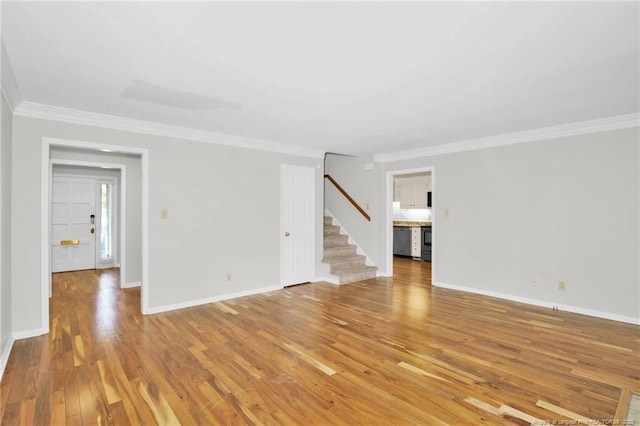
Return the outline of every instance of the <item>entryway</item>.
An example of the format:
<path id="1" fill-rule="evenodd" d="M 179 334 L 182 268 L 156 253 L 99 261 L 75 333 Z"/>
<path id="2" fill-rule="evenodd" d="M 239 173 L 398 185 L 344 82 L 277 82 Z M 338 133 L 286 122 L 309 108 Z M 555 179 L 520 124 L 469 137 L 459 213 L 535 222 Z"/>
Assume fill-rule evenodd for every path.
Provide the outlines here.
<path id="1" fill-rule="evenodd" d="M 111 267 L 119 266 L 117 251 L 119 231 L 118 209 L 119 201 L 118 182 L 120 178 L 120 170 L 100 169 L 54 165 L 51 189 L 51 273 Z"/>
<path id="2" fill-rule="evenodd" d="M 65 256 L 74 261 L 69 264 L 55 267 L 64 269 L 111 268 L 111 272 L 119 275 L 118 284 L 123 287 L 141 287 L 139 308 L 143 314 L 149 313 L 148 250 L 148 178 L 148 149 L 51 138 L 43 138 L 42 167 L 42 199 L 41 224 L 42 229 L 41 250 L 41 333 L 49 333 L 49 300 L 52 293 L 52 272 L 60 269 L 53 269 L 53 242 L 67 240 L 65 245 L 80 246 L 93 227 L 95 238 L 94 249 L 84 248 L 85 252 L 94 252 L 94 264 L 89 263 L 89 256 Z M 110 215 L 98 211 L 90 212 L 90 206 L 78 203 L 74 207 L 73 191 L 67 201 L 63 202 L 56 198 L 66 209 L 75 207 L 77 211 L 65 214 L 67 222 L 62 228 L 76 227 L 81 228 L 83 238 L 68 234 L 62 238 L 58 235 L 53 235 L 53 197 L 54 170 L 55 166 L 82 167 L 97 170 L 120 170 L 120 180 L 110 180 L 98 173 L 75 177 L 97 178 L 95 196 L 101 195 L 101 201 L 96 200 L 95 209 L 103 207 L 102 198 L 111 198 L 111 217 L 101 224 L 99 220 Z M 61 258 L 65 258 L 63 249 L 56 249 Z M 75 257 L 83 258 L 87 263 L 77 263 Z M 76 179 L 75 183 L 83 182 Z"/>

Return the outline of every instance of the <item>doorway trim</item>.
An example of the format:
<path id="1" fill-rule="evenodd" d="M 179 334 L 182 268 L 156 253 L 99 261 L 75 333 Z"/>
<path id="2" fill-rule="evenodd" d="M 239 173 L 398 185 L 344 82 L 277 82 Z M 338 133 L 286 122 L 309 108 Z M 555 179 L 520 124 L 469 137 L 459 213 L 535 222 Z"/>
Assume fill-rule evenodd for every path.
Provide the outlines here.
<path id="1" fill-rule="evenodd" d="M 393 180 L 395 176 L 409 174 L 431 172 L 432 186 L 432 190 L 435 190 L 435 168 L 432 166 L 424 167 L 390 171 L 386 171 L 385 194 L 385 251 L 384 256 L 386 273 L 385 276 L 393 276 L 393 188 Z M 432 282 L 435 282 L 435 275 L 436 271 L 432 267 Z M 435 252 L 432 250 L 432 266 L 435 262 Z M 431 222 L 435 223 L 434 211 L 432 206 L 432 215 Z M 435 231 L 434 226 L 432 229 L 432 239 Z"/>
<path id="2" fill-rule="evenodd" d="M 82 149 L 99 152 L 109 152 L 139 155 L 141 163 L 142 187 L 142 271 L 141 298 L 141 313 L 146 315 L 149 311 L 149 267 L 148 263 L 149 235 L 149 223 L 148 219 L 149 203 L 149 156 L 148 149 L 73 140 L 44 137 L 42 141 L 41 176 L 41 333 L 45 334 L 50 331 L 49 316 L 49 290 L 51 279 L 51 269 L 49 239 L 50 197 L 52 170 L 50 151 L 52 147 L 62 147 Z"/>
<path id="3" fill-rule="evenodd" d="M 122 164 L 93 162 L 61 159 L 50 159 L 51 169 L 51 176 L 53 176 L 53 165 L 59 165 L 90 168 L 100 168 L 120 171 L 120 187 L 118 187 L 118 192 L 120 200 L 119 206 L 119 211 L 120 219 L 117 224 L 118 232 L 118 258 L 120 266 L 120 287 L 124 288 L 128 287 L 124 281 L 126 269 L 126 199 L 126 165 Z M 51 281 L 51 277 L 49 274 L 49 298 L 52 294 Z M 48 225 L 50 229 L 51 224 L 50 215 L 48 215 Z M 98 256 L 96 255 L 96 269 L 98 265 Z M 95 176 L 99 183 L 100 176 Z M 51 257 L 51 253 L 49 253 L 49 261 Z M 96 244 L 96 253 L 98 249 Z"/>

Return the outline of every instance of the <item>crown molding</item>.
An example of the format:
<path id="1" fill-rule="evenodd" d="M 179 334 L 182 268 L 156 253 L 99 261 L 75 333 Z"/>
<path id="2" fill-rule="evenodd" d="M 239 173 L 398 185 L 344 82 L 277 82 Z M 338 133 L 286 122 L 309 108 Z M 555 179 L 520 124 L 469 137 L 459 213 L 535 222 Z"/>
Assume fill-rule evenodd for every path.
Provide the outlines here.
<path id="1" fill-rule="evenodd" d="M 0 65 L 0 72 L 1 76 L 0 81 L 0 87 L 2 94 L 6 100 L 11 110 L 15 111 L 17 107 L 22 101 L 22 96 L 17 83 L 9 57 L 3 42 L 0 41 Z"/>
<path id="2" fill-rule="evenodd" d="M 324 158 L 324 151 L 312 148 L 303 147 L 266 140 L 233 135 L 172 125 L 89 112 L 30 102 L 21 102 L 14 112 L 16 116 L 55 121 L 137 133 L 195 141 L 227 146 L 313 158 Z"/>
<path id="3" fill-rule="evenodd" d="M 640 112 L 630 114 L 543 128 L 462 141 L 443 144 L 422 148 L 386 154 L 376 154 L 373 161 L 381 163 L 467 151 L 538 141 L 570 136 L 614 130 L 640 126 Z"/>

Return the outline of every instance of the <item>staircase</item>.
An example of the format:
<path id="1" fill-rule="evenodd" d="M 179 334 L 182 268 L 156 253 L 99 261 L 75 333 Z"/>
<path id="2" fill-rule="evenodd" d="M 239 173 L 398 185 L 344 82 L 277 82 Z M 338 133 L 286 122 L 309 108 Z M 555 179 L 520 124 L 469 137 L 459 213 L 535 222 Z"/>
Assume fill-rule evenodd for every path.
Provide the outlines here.
<path id="1" fill-rule="evenodd" d="M 322 262 L 330 264 L 330 273 L 337 277 L 339 284 L 345 284 L 370 279 L 376 277 L 377 267 L 366 265 L 365 256 L 357 254 L 357 246 L 348 243 L 348 235 L 340 235 L 340 226 L 333 226 L 331 217 L 324 217 L 324 255 Z"/>

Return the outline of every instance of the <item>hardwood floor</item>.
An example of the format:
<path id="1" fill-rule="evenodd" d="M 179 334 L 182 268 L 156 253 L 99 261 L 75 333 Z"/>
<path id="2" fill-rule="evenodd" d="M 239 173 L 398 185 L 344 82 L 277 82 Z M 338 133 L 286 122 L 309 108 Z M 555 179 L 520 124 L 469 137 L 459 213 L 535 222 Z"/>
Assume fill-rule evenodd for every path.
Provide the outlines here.
<path id="1" fill-rule="evenodd" d="M 1 385 L 1 425 L 186 424 L 210 425 L 225 424 L 379 424 L 544 424 L 543 420 L 613 420 L 622 393 L 638 393 L 640 376 L 640 327 L 545 309 L 430 286 L 430 264 L 406 259 L 395 259 L 395 278 L 380 278 L 343 286 L 318 283 L 145 317 L 139 313 L 140 289 L 119 290 L 117 269 L 54 274 L 54 295 L 51 301 L 51 334 L 15 342 Z"/>

